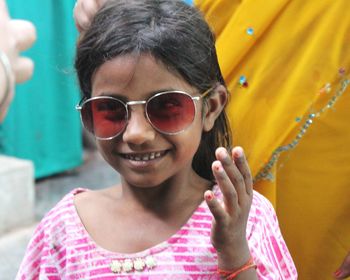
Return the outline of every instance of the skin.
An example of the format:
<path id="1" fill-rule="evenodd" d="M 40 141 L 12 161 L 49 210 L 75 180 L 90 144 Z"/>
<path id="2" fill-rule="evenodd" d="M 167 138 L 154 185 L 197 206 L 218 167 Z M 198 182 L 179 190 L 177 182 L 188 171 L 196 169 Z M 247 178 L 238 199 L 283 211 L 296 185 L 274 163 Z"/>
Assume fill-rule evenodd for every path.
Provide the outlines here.
<path id="1" fill-rule="evenodd" d="M 26 50 L 33 44 L 36 39 L 36 31 L 34 26 L 31 22 L 23 20 L 15 20 L 11 19 L 8 13 L 6 4 L 4 0 L 0 0 L 0 50 L 4 52 L 8 58 L 11 66 L 10 81 L 10 93 L 5 101 L 4 106 L 0 108 L 0 122 L 4 119 L 11 101 L 13 99 L 15 83 L 20 83 L 28 80 L 32 76 L 34 65 L 32 60 L 26 57 L 21 56 L 19 52 Z M 0 65 L 0 102 L 4 98 L 5 90 L 5 73 L 2 65 Z"/>
<path id="2" fill-rule="evenodd" d="M 199 145 L 202 131 L 209 131 L 226 103 L 227 93 L 223 86 L 217 86 L 216 91 L 209 99 L 204 109 L 204 118 L 201 114 L 203 103 L 197 102 L 197 111 L 194 122 L 190 127 L 180 134 L 170 136 L 159 133 L 146 121 L 143 105 L 133 106 L 128 124 L 124 132 L 116 138 L 106 141 L 98 140 L 97 145 L 100 152 L 108 163 L 121 174 L 122 181 L 120 186 L 116 186 L 100 191 L 83 192 L 75 197 L 75 204 L 80 217 L 90 235 L 101 246 L 109 250 L 126 253 L 138 252 L 159 244 L 178 231 L 205 198 L 215 220 L 212 227 L 212 242 L 218 253 L 220 269 L 237 269 L 249 259 L 249 251 L 245 234 L 248 216 L 253 194 L 250 172 L 241 148 L 236 148 L 230 156 L 224 148 L 219 148 L 216 152 L 217 161 L 213 162 L 213 172 L 224 197 L 223 205 L 216 199 L 211 191 L 212 183 L 198 176 L 191 167 L 193 157 Z M 126 55 L 105 62 L 95 73 L 92 80 L 92 96 L 109 95 L 131 100 L 144 100 L 157 92 L 169 89 L 183 90 L 193 95 L 201 94 L 179 77 L 168 71 L 166 67 L 147 54 L 137 58 Z M 125 154 L 140 155 L 150 152 L 162 152 L 163 156 L 155 160 L 137 162 L 124 157 Z M 251 269 L 240 274 L 238 279 L 256 279 L 256 271 Z"/>
<path id="3" fill-rule="evenodd" d="M 350 275 L 350 252 L 349 252 L 338 269 L 336 271 L 334 274 L 334 277 L 337 279 L 345 279 L 349 277 Z"/>
<path id="4" fill-rule="evenodd" d="M 173 174 L 177 172 L 182 166 L 186 166 L 186 173 L 182 174 L 183 177 L 189 177 L 191 182 L 196 177 L 191 168 L 191 159 L 198 147 L 203 124 L 201 123 L 200 108 L 197 111 L 196 120 L 190 128 L 183 133 L 169 137 L 167 137 L 159 133 L 149 124 L 144 115 L 144 106 L 140 105 L 131 107 L 131 117 L 125 130 L 117 140 L 123 140 L 116 144 L 117 141 L 100 141 L 97 143 L 104 158 L 118 171 L 123 174 L 124 179 L 128 184 L 139 187 L 158 186 Z M 167 71 L 165 67 L 158 67 L 153 58 L 147 56 L 143 56 L 139 59 L 129 56 L 125 56 L 113 60 L 106 63 L 98 69 L 93 79 L 93 96 L 108 95 L 120 97 L 129 100 L 145 100 L 155 93 L 170 89 L 177 89 L 192 93 L 196 91 L 179 78 Z M 138 165 L 122 158 L 121 155 L 147 153 L 156 152 L 166 153 L 160 162 L 156 161 L 153 165 L 139 167 Z M 158 172 L 163 169 L 167 172 Z M 198 101 L 196 105 L 201 105 Z"/>
<path id="5" fill-rule="evenodd" d="M 245 234 L 248 217 L 253 195 L 252 182 L 252 178 L 242 148 L 238 147 L 232 150 L 231 157 L 224 148 L 217 148 L 216 153 L 217 161 L 213 162 L 212 167 L 216 180 L 224 196 L 223 204 L 220 204 L 218 200 L 214 198 L 211 191 L 205 191 L 205 198 L 210 209 L 215 219 L 213 224 L 211 237 L 213 246 L 217 249 L 219 258 L 218 267 L 224 270 L 235 270 L 240 267 L 248 260 L 250 255 L 248 245 Z M 228 250 L 228 248 L 235 248 L 235 250 Z"/>
<path id="6" fill-rule="evenodd" d="M 75 21 L 77 29 L 81 32 L 88 28 L 92 19 L 95 14 L 102 6 L 106 1 L 107 0 L 77 0 L 74 7 L 73 12 L 73 14 L 74 18 L 79 19 Z"/>

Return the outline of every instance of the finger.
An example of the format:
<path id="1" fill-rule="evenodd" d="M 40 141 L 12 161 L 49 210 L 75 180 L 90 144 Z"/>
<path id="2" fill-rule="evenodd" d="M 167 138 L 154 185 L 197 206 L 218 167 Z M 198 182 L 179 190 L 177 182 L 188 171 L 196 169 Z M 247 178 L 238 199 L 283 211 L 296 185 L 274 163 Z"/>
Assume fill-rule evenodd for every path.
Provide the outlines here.
<path id="1" fill-rule="evenodd" d="M 73 18 L 74 16 L 76 26 L 79 32 L 86 31 L 89 27 L 93 18 L 104 2 L 99 1 L 95 0 L 78 0 L 75 5 L 73 11 Z"/>
<path id="2" fill-rule="evenodd" d="M 13 66 L 13 69 L 15 77 L 15 82 L 17 83 L 21 83 L 26 81 L 32 77 L 34 68 L 34 64 L 33 62 L 30 58 L 24 57 L 20 57 L 16 59 L 16 61 Z"/>
<path id="3" fill-rule="evenodd" d="M 106 0 L 96 0 L 98 7 L 99 8 L 101 8 L 106 2 Z"/>
<path id="4" fill-rule="evenodd" d="M 99 8 L 99 6 L 96 0 L 83 0 L 85 1 L 81 1 L 82 10 L 87 16 L 90 20 L 91 20 L 98 10 Z"/>
<path id="5" fill-rule="evenodd" d="M 237 193 L 230 179 L 227 175 L 220 161 L 214 161 L 212 165 L 212 168 L 214 176 L 219 187 L 223 195 L 224 200 L 224 204 L 227 212 L 230 214 L 234 213 L 237 207 L 238 202 Z"/>
<path id="6" fill-rule="evenodd" d="M 9 16 L 7 6 L 5 2 L 5 0 L 0 0 L 0 19 L 3 20 L 8 20 L 9 18 Z"/>
<path id="7" fill-rule="evenodd" d="M 339 269 L 334 273 L 335 278 L 338 279 L 344 279 L 350 276 L 350 253 L 348 253 L 348 254 L 345 258 Z"/>
<path id="8" fill-rule="evenodd" d="M 204 194 L 204 198 L 208 206 L 208 207 L 212 214 L 214 218 L 217 223 L 223 223 L 226 217 L 226 214 L 223 208 L 220 203 L 216 198 L 213 192 L 209 190 L 207 190 Z"/>
<path id="9" fill-rule="evenodd" d="M 16 49 L 19 51 L 23 51 L 27 49 L 32 46 L 36 39 L 36 30 L 34 26 L 31 22 L 24 20 L 10 20 L 9 24 L 11 31 L 15 38 L 16 42 Z"/>
<path id="10" fill-rule="evenodd" d="M 244 179 L 247 194 L 251 195 L 253 192 L 253 182 L 249 166 L 244 153 L 243 149 L 240 147 L 236 147 L 232 149 L 232 156 L 237 167 Z"/>
<path id="11" fill-rule="evenodd" d="M 221 162 L 224 168 L 226 173 L 234 187 L 238 195 L 238 200 L 240 203 L 243 202 L 245 197 L 247 193 L 246 192 L 245 182 L 243 177 L 240 171 L 237 167 L 235 163 L 229 155 L 226 149 L 221 147 L 216 150 L 216 155 L 217 159 Z"/>
<path id="12" fill-rule="evenodd" d="M 85 30 L 83 28 L 75 18 L 75 22 L 74 20 L 75 24 L 75 25 L 79 33 L 81 33 Z"/>
<path id="13" fill-rule="evenodd" d="M 83 31 L 82 30 L 81 27 L 79 23 L 79 19 L 78 14 L 79 14 L 78 9 L 79 11 L 78 4 L 79 6 L 79 1 L 77 0 L 74 5 L 73 10 L 73 18 L 76 26 L 79 32 Z"/>
<path id="14" fill-rule="evenodd" d="M 80 32 L 87 30 L 90 25 L 90 20 L 87 15 L 82 13 L 78 14 L 78 12 L 76 13 L 74 13 L 75 23 L 78 30 Z"/>

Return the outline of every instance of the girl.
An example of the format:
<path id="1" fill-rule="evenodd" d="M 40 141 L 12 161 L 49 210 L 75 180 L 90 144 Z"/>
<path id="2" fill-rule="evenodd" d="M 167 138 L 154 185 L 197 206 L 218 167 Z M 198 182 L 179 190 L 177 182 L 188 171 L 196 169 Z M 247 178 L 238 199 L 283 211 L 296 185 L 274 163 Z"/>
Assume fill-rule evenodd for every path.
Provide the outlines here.
<path id="1" fill-rule="evenodd" d="M 121 185 L 98 191 L 77 188 L 69 194 L 50 211 L 38 226 L 19 271 L 16 279 L 220 279 L 297 279 L 297 273 L 280 231 L 274 210 L 266 199 L 252 190 L 251 175 L 241 148 L 232 149 L 231 156 L 227 151 L 231 142 L 224 109 L 228 96 L 217 60 L 214 37 L 198 11 L 177 0 L 119 0 L 108 2 L 95 16 L 91 25 L 80 39 L 77 48 L 76 67 L 80 84 L 84 97 L 78 106 L 84 126 L 95 136 L 98 148 L 105 159 L 121 176 Z"/>

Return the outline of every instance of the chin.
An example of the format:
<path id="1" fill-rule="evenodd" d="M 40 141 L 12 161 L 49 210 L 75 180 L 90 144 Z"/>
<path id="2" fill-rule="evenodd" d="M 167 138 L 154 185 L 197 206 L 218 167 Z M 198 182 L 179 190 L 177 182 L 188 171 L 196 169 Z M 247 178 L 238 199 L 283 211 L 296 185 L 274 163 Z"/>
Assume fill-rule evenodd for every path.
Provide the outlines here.
<path id="1" fill-rule="evenodd" d="M 125 178 L 124 176 L 124 182 L 131 186 L 144 189 L 155 188 L 160 187 L 164 182 L 164 180 L 158 180 L 154 178 L 147 180 L 145 177 L 145 176 L 140 175 L 139 178 Z"/>

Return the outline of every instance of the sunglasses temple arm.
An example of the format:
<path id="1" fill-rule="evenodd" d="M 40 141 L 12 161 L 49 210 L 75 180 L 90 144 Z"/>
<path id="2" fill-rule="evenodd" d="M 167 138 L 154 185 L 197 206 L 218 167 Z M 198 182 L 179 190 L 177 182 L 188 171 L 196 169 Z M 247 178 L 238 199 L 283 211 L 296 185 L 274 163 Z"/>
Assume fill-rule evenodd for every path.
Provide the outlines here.
<path id="1" fill-rule="evenodd" d="M 203 93 L 201 94 L 201 98 L 203 98 L 207 96 L 214 88 L 214 86 L 208 89 Z"/>

